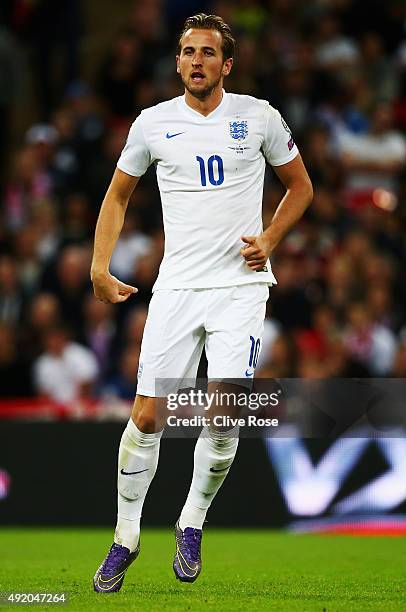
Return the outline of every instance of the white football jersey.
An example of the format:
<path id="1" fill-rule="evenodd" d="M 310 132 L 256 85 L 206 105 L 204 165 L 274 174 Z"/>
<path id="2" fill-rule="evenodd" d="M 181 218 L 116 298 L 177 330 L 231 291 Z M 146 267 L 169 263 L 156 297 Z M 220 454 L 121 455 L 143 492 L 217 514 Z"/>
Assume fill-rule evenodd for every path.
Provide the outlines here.
<path id="1" fill-rule="evenodd" d="M 283 165 L 295 158 L 298 152 L 289 129 L 278 111 L 267 102 L 250 96 L 223 92 L 222 101 L 216 109 L 206 117 L 189 107 L 183 95 L 142 111 L 130 128 L 128 138 L 117 165 L 120 170 L 132 176 L 142 176 L 151 163 L 155 163 L 162 204 L 165 239 L 165 249 L 158 276 L 153 289 L 211 288 L 262 282 L 272 285 L 276 282 L 269 261 L 263 271 L 256 272 L 249 269 L 240 253 L 240 248 L 244 245 L 240 236 L 259 235 L 262 231 L 262 205 L 265 159 L 273 166 Z"/>

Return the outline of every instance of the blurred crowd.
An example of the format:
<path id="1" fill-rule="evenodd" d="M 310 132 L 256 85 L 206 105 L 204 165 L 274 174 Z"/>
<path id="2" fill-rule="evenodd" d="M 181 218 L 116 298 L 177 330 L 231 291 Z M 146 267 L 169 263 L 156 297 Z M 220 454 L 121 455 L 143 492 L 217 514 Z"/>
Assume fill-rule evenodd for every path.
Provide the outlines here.
<path id="1" fill-rule="evenodd" d="M 84 79 L 81 61 L 89 27 L 79 0 L 2 0 L 0 30 L 0 196 L 0 393 L 2 397 L 45 395 L 65 404 L 79 397 L 133 399 L 140 345 L 152 287 L 164 249 L 160 204 L 153 167 L 146 173 L 132 196 L 122 234 L 111 262 L 111 273 L 139 288 L 139 293 L 117 307 L 96 301 L 88 278 L 96 216 L 131 124 L 141 109 L 182 93 L 174 62 L 178 33 L 185 17 L 199 10 L 219 14 L 231 25 L 238 42 L 235 64 L 225 89 L 266 99 L 282 113 L 293 132 L 315 187 L 314 203 L 271 258 L 279 286 L 271 289 L 258 375 L 265 377 L 406 377 L 406 49 L 406 3 L 400 0 L 312 0 L 219 0 L 215 2 L 141 0 L 126 4 L 121 27 L 113 34 L 93 68 L 92 78 Z M 9 127 L 20 96 L 25 96 L 23 71 L 31 72 L 35 89 L 32 93 L 37 119 L 14 146 Z M 264 223 L 268 224 L 284 190 L 269 168 L 264 193 Z M 107 33 L 98 31 L 101 42 Z"/>

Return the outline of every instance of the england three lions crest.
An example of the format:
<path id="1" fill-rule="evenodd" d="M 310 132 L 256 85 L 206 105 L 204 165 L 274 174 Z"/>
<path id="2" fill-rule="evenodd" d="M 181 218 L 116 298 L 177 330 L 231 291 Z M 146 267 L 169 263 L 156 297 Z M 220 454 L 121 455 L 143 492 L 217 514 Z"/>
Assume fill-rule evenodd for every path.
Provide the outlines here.
<path id="1" fill-rule="evenodd" d="M 247 121 L 232 121 L 234 122 L 229 122 L 230 132 L 231 137 L 235 140 L 242 141 L 247 137 L 248 133 L 248 128 Z"/>

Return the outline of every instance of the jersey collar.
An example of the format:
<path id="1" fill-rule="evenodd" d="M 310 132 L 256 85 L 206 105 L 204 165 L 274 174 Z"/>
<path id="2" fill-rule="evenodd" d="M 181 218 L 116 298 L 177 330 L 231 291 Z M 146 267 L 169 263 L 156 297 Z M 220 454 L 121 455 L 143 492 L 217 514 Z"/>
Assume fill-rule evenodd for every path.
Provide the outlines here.
<path id="1" fill-rule="evenodd" d="M 209 115 L 205 116 L 193 109 L 187 104 L 185 99 L 185 95 L 179 97 L 179 102 L 182 110 L 190 116 L 196 119 L 200 118 L 201 122 L 206 122 L 223 114 L 225 108 L 228 104 L 229 96 L 224 89 L 222 91 L 223 95 L 220 103 Z"/>

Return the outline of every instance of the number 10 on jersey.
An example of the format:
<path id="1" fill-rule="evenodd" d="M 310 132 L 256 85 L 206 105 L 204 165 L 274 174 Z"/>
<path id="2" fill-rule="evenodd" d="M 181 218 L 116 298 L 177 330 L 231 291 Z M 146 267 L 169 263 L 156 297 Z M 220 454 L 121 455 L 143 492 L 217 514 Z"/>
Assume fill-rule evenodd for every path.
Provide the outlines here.
<path id="1" fill-rule="evenodd" d="M 207 163 L 207 173 L 206 170 L 206 163 L 204 159 L 200 156 L 196 156 L 196 160 L 198 161 L 200 170 L 201 185 L 204 187 L 207 185 L 207 175 L 209 181 L 211 185 L 216 186 L 221 185 L 224 180 L 224 174 L 223 161 L 221 157 L 217 155 L 213 155 L 208 158 Z M 214 178 L 216 174 L 217 178 Z"/>

